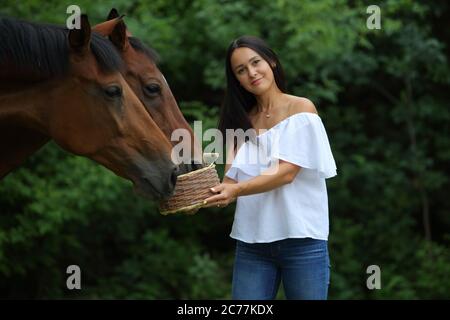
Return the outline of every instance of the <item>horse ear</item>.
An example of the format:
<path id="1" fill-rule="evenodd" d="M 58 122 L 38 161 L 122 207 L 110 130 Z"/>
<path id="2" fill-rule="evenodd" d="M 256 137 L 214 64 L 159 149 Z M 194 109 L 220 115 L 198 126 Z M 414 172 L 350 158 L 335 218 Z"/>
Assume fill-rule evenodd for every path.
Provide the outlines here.
<path id="1" fill-rule="evenodd" d="M 82 14 L 80 18 L 80 29 L 73 29 L 69 30 L 68 37 L 69 45 L 71 50 L 79 54 L 85 54 L 89 49 L 90 40 L 91 36 L 91 28 L 86 14 Z"/>
<path id="2" fill-rule="evenodd" d="M 115 26 L 112 32 L 109 37 L 109 38 L 118 49 L 122 51 L 126 51 L 130 45 L 128 39 L 126 26 L 123 20 L 120 20 Z"/>
<path id="3" fill-rule="evenodd" d="M 107 20 L 109 20 L 119 17 L 118 11 L 114 8 L 112 8 L 107 18 Z"/>
<path id="4" fill-rule="evenodd" d="M 92 26 L 92 31 L 96 32 L 105 37 L 110 36 L 112 33 L 115 27 L 121 20 L 124 16 L 123 14 L 122 16 L 114 18 L 113 18 L 102 23 L 98 24 L 93 27 Z"/>

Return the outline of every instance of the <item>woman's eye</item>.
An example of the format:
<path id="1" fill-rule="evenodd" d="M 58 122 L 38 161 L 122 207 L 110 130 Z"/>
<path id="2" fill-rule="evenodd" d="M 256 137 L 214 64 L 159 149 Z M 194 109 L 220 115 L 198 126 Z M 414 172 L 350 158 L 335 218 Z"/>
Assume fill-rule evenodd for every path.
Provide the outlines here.
<path id="1" fill-rule="evenodd" d="M 256 65 L 254 64 L 259 64 L 257 63 L 261 60 L 254 60 L 253 64 Z"/>
<path id="2" fill-rule="evenodd" d="M 161 91 L 161 87 L 158 84 L 153 83 L 145 85 L 144 90 L 145 93 L 150 96 L 154 96 L 159 95 Z"/>
<path id="3" fill-rule="evenodd" d="M 243 73 L 244 70 L 242 69 L 238 70 L 237 72 L 239 75 Z"/>
<path id="4" fill-rule="evenodd" d="M 110 98 L 118 98 L 122 97 L 122 90 L 120 86 L 114 85 L 113 85 L 106 87 L 104 90 L 105 94 Z"/>

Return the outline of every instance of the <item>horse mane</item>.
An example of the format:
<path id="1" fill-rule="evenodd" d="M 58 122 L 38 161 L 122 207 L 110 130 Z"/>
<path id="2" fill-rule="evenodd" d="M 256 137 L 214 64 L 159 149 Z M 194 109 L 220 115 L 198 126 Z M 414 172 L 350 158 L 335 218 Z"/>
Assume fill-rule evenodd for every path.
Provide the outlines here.
<path id="1" fill-rule="evenodd" d="M 15 70 L 23 73 L 30 72 L 44 78 L 48 78 L 67 74 L 69 66 L 69 58 L 68 29 L 57 25 L 36 23 L 18 20 L 12 18 L 0 17 L 0 76 L 4 67 L 8 66 L 9 70 Z M 90 48 L 101 70 L 106 73 L 122 70 L 123 63 L 119 54 L 111 43 L 96 33 L 92 32 L 91 35 Z"/>
<path id="2" fill-rule="evenodd" d="M 137 38 L 133 37 L 129 37 L 128 40 L 130 44 L 135 50 L 143 53 L 149 58 L 156 64 L 159 62 L 160 58 L 158 54 L 154 49 L 147 46 Z"/>

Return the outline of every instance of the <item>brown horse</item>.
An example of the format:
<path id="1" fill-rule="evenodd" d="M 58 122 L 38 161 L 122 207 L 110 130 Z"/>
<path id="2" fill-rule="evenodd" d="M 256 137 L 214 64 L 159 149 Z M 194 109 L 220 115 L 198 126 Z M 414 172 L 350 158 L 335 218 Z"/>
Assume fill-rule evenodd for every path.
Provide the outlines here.
<path id="1" fill-rule="evenodd" d="M 181 112 L 166 80 L 161 72 L 156 65 L 157 55 L 153 49 L 146 47 L 137 37 L 132 37 L 124 22 L 116 9 L 112 9 L 108 16 L 107 21 L 93 27 L 93 30 L 104 36 L 109 38 L 119 51 L 125 64 L 124 77 L 134 92 L 144 105 L 152 117 L 165 134 L 170 141 L 175 129 L 185 129 L 190 138 L 190 162 L 180 165 L 180 172 L 189 172 L 202 166 L 201 148 L 198 142 L 195 138 L 194 133 Z M 172 141 L 173 146 L 180 142 L 178 141 Z"/>
<path id="2" fill-rule="evenodd" d="M 68 30 L 61 27 L 24 22 L 8 18 L 0 18 L 0 179 L 17 167 L 27 158 L 52 139 L 64 149 L 75 154 L 87 157 L 108 168 L 118 175 L 132 181 L 137 192 L 150 198 L 165 198 L 173 192 L 178 168 L 171 161 L 171 144 L 149 115 L 145 108 L 130 88 L 121 74 L 123 62 L 110 42 L 91 31 L 87 15 L 81 15 L 81 29 Z"/>

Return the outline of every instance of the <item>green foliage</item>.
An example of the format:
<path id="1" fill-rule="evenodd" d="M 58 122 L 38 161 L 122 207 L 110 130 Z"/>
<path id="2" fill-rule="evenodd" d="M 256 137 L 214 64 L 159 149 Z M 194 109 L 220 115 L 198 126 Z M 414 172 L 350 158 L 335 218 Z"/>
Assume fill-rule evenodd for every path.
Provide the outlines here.
<path id="1" fill-rule="evenodd" d="M 107 298 L 134 299 L 152 299 L 156 298 L 163 299 L 195 299 L 214 298 L 223 298 L 229 290 L 228 284 L 216 262 L 207 254 L 201 253 L 196 243 L 182 242 L 172 239 L 166 230 L 162 229 L 156 232 L 148 231 L 144 233 L 139 241 L 129 245 L 129 258 L 116 266 L 112 266 L 114 272 L 111 278 L 100 277 L 100 285 L 90 291 L 90 297 Z"/>
<path id="2" fill-rule="evenodd" d="M 231 40 L 244 33 L 263 37 L 277 52 L 284 67 L 290 93 L 308 97 L 314 101 L 325 124 L 338 168 L 338 176 L 328 181 L 330 212 L 331 299 L 444 299 L 450 297 L 450 285 L 447 274 L 450 269 L 449 232 L 450 223 L 449 174 L 450 147 L 449 128 L 450 112 L 448 108 L 450 76 L 448 57 L 450 36 L 442 24 L 450 9 L 446 1 L 437 1 L 432 4 L 410 0 L 390 0 L 380 1 L 382 30 L 370 30 L 366 28 L 368 2 L 338 0 L 291 1 L 287 0 L 231 1 L 184 0 L 178 1 L 109 1 L 95 2 L 83 0 L 77 2 L 93 24 L 102 22 L 113 5 L 126 16 L 125 20 L 131 32 L 158 51 L 161 57 L 160 67 L 168 81 L 184 115 L 194 128 L 194 121 L 201 120 L 203 132 L 217 126 L 218 110 L 225 86 L 224 65 L 225 51 Z M 212 299 L 229 298 L 233 256 L 233 241 L 228 237 L 235 207 L 202 209 L 194 216 L 160 216 L 156 204 L 134 195 L 131 184 L 88 160 L 67 154 L 53 144 L 49 144 L 0 183 L 0 296 L 10 298 L 61 298 Z M 28 0 L 22 1 L 2 0 L 0 14 L 35 21 L 65 24 L 67 3 L 57 0 Z M 70 291 L 65 288 L 66 268 L 72 264 L 80 265 L 82 272 L 82 291 Z M 368 290 L 366 267 L 375 264 L 381 268 L 382 290 Z M 428 219 L 431 224 L 428 232 L 425 223 Z M 222 176 L 224 166 L 217 166 Z M 204 148 L 211 142 L 203 141 Z"/>

